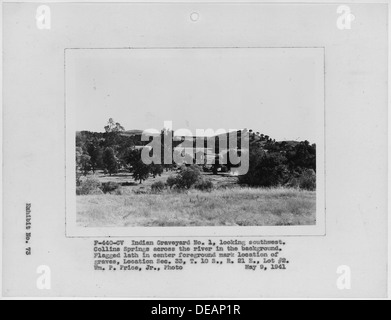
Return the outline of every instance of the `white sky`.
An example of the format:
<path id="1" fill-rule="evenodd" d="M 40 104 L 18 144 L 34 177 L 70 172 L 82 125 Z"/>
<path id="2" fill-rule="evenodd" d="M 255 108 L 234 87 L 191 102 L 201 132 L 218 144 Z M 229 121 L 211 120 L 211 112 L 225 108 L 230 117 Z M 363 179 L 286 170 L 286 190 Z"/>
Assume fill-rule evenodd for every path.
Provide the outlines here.
<path id="1" fill-rule="evenodd" d="M 308 140 L 316 143 L 321 136 L 319 128 L 323 126 L 324 98 L 324 80 L 323 49 L 298 48 L 222 49 L 130 49 L 66 50 L 66 88 L 67 108 L 72 106 L 76 115 L 75 124 L 76 130 L 104 131 L 104 127 L 110 117 L 119 122 L 127 129 L 162 129 L 165 121 L 172 120 L 174 129 L 188 128 L 195 134 L 195 129 L 239 129 L 246 128 L 266 134 L 278 140 Z"/>

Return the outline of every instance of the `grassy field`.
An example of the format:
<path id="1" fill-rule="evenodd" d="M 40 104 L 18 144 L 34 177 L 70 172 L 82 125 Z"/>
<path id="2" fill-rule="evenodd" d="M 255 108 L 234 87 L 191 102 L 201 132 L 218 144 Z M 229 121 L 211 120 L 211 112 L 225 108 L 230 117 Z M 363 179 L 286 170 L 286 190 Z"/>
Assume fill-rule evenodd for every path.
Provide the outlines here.
<path id="1" fill-rule="evenodd" d="M 265 189 L 243 188 L 236 186 L 232 187 L 234 181 L 228 177 L 215 176 L 214 184 L 218 183 L 232 185 L 226 189 L 218 189 L 211 192 L 204 192 L 193 190 L 181 193 L 167 190 L 159 194 L 134 194 L 134 188 L 143 189 L 148 187 L 139 185 L 130 186 L 120 195 L 109 194 L 77 196 L 77 209 L 78 225 L 85 227 L 120 227 L 151 226 L 155 227 L 184 226 L 277 226 L 300 225 L 314 225 L 316 221 L 316 192 L 282 188 L 272 189 Z"/>

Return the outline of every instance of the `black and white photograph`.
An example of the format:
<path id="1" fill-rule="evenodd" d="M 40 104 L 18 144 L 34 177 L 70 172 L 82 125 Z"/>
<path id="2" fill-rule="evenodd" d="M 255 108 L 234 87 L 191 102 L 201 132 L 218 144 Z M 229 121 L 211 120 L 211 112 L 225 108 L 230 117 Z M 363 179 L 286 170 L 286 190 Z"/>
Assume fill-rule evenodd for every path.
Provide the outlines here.
<path id="1" fill-rule="evenodd" d="M 68 82 L 66 107 L 73 110 L 70 120 L 75 122 L 75 155 L 77 224 L 84 227 L 115 227 L 258 226 L 291 226 L 316 224 L 317 156 L 317 143 L 323 136 L 323 104 L 324 48 L 274 48 L 134 49 L 130 49 L 67 50 L 65 64 Z"/>

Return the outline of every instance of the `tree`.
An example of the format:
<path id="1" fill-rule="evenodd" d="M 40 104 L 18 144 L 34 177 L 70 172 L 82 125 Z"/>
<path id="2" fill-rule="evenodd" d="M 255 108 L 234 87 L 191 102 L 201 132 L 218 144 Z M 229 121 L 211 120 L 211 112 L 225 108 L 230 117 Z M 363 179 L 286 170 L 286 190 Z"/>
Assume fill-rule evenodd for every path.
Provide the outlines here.
<path id="1" fill-rule="evenodd" d="M 103 163 L 102 162 L 102 149 L 98 146 L 93 143 L 90 143 L 87 148 L 87 151 L 90 157 L 90 162 L 93 173 L 95 173 L 96 169 L 100 167 L 102 167 Z"/>
<path id="2" fill-rule="evenodd" d="M 218 170 L 221 166 L 220 165 L 220 158 L 218 154 L 216 154 L 215 158 L 215 162 L 212 166 L 212 169 L 213 175 L 218 175 Z"/>
<path id="3" fill-rule="evenodd" d="M 80 173 L 81 172 L 84 176 L 85 174 L 86 176 L 91 169 L 90 155 L 86 154 L 82 148 L 78 147 L 77 149 L 76 147 L 76 166 Z"/>
<path id="4" fill-rule="evenodd" d="M 311 169 L 316 172 L 316 144 L 311 145 L 308 141 L 298 143 L 291 151 L 287 152 L 288 163 L 292 171 L 296 170 L 301 171 L 305 169 Z"/>
<path id="5" fill-rule="evenodd" d="M 153 165 L 148 165 L 143 162 L 141 156 L 141 150 L 139 150 L 132 148 L 128 148 L 124 154 L 123 159 L 122 159 L 128 171 L 132 173 L 133 175 L 134 180 L 139 181 L 141 185 L 141 183 L 149 178 Z M 158 170 L 156 167 L 155 175 L 157 174 Z"/>
<path id="6" fill-rule="evenodd" d="M 114 151 L 112 148 L 109 147 L 104 150 L 103 156 L 102 158 L 104 167 L 111 176 L 114 173 L 118 172 L 118 161 Z"/>
<path id="7" fill-rule="evenodd" d="M 152 163 L 150 167 L 150 173 L 152 174 L 153 178 L 154 178 L 159 175 L 160 177 L 163 172 L 163 166 L 161 165 Z"/>
<path id="8" fill-rule="evenodd" d="M 140 158 L 133 166 L 133 177 L 135 180 L 140 182 L 140 184 L 144 181 L 148 179 L 150 174 L 150 165 L 146 165 Z"/>
<path id="9" fill-rule="evenodd" d="M 120 132 L 125 131 L 125 129 L 120 123 L 116 122 L 115 122 L 113 118 L 110 118 L 107 125 L 104 127 L 106 132 Z"/>
<path id="10" fill-rule="evenodd" d="M 240 177 L 240 183 L 249 184 L 247 185 L 255 186 L 272 187 L 284 184 L 289 177 L 289 172 L 286 164 L 287 160 L 284 155 L 278 152 L 267 152 L 259 148 L 255 148 L 257 149 L 250 150 L 249 167 L 248 172 L 244 175 Z"/>
<path id="11" fill-rule="evenodd" d="M 141 150 L 139 150 L 132 148 L 127 148 L 127 149 L 123 151 L 121 160 L 123 164 L 123 165 L 129 172 L 133 172 L 134 167 L 137 162 L 141 159 Z"/>

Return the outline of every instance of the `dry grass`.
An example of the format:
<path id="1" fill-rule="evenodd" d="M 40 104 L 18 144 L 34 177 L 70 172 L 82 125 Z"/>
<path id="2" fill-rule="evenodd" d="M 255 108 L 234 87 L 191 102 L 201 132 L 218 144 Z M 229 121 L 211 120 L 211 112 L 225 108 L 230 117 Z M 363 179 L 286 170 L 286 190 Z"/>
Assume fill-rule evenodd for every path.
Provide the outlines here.
<path id="1" fill-rule="evenodd" d="M 316 192 L 280 188 L 274 189 L 236 188 L 214 190 L 210 193 L 193 190 L 183 193 L 167 191 L 160 194 L 135 194 L 131 191 L 121 195 L 113 195 L 109 194 L 97 195 L 77 196 L 78 225 L 86 227 L 97 227 L 170 226 L 266 226 L 289 225 L 314 225 L 316 221 Z"/>

